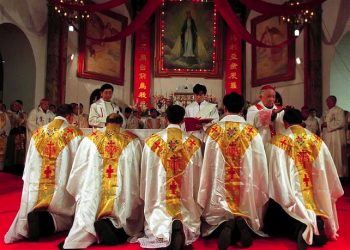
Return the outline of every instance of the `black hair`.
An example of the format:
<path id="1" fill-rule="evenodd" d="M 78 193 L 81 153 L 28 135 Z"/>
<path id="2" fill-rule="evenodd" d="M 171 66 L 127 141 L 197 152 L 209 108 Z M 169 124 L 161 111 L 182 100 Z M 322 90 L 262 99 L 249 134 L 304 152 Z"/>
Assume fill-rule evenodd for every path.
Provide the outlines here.
<path id="1" fill-rule="evenodd" d="M 170 105 L 166 110 L 166 115 L 169 122 L 169 123 L 174 124 L 178 124 L 182 122 L 184 118 L 185 113 L 185 109 L 182 107 L 178 105 Z"/>
<path id="2" fill-rule="evenodd" d="M 106 120 L 106 124 L 110 123 L 111 124 L 121 124 L 123 123 L 123 119 L 121 115 L 116 113 L 111 113 L 111 114 L 107 116 Z"/>
<path id="3" fill-rule="evenodd" d="M 235 92 L 231 92 L 230 94 L 225 95 L 223 99 L 223 103 L 227 110 L 232 113 L 237 113 L 241 112 L 244 106 L 245 102 L 243 96 Z"/>
<path id="4" fill-rule="evenodd" d="M 198 94 L 200 94 L 200 92 L 203 92 L 204 96 L 205 94 L 206 96 L 207 90 L 206 86 L 200 84 L 196 84 L 193 88 L 193 93 Z"/>
<path id="5" fill-rule="evenodd" d="M 132 113 L 132 109 L 130 107 L 126 107 L 125 109 L 125 113 Z"/>
<path id="6" fill-rule="evenodd" d="M 105 84 L 103 84 L 100 89 L 100 92 L 102 92 L 107 89 L 113 90 L 112 91 L 113 93 L 114 89 L 112 85 L 107 83 Z"/>
<path id="7" fill-rule="evenodd" d="M 73 114 L 73 109 L 71 105 L 69 104 L 62 104 L 58 106 L 56 110 L 56 116 L 60 116 L 65 117 L 69 115 Z"/>
<path id="8" fill-rule="evenodd" d="M 300 110 L 293 108 L 286 108 L 284 112 L 283 121 L 286 122 L 291 125 L 298 125 L 302 124 L 302 115 L 300 111 Z"/>

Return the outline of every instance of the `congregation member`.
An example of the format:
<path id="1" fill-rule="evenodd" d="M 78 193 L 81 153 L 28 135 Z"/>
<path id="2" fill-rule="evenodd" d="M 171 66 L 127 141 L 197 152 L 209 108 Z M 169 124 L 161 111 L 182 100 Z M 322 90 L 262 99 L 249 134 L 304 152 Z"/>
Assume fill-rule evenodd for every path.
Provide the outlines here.
<path id="1" fill-rule="evenodd" d="M 16 100 L 11 103 L 10 108 L 7 112 L 7 114 L 11 124 L 11 129 L 10 134 L 7 141 L 6 159 L 5 163 L 7 167 L 16 167 L 20 166 L 23 167 L 25 158 L 26 140 L 26 115 L 22 109 L 22 105 L 20 100 Z"/>
<path id="2" fill-rule="evenodd" d="M 57 107 L 57 115 L 52 122 L 37 129 L 34 133 L 31 139 L 27 154 L 23 178 L 23 187 L 21 201 L 19 210 L 9 230 L 6 234 L 4 239 L 5 243 L 12 243 L 23 239 L 27 239 L 31 241 L 37 241 L 41 238 L 51 235 L 55 232 L 67 230 L 72 226 L 75 206 L 74 198 L 66 191 L 66 185 L 73 161 L 80 142 L 82 139 L 82 132 L 68 124 L 72 121 L 73 114 L 72 107 L 66 103 Z"/>
<path id="3" fill-rule="evenodd" d="M 205 145 L 203 164 L 200 179 L 198 202 L 203 207 L 201 236 L 208 236 L 217 230 L 221 230 L 218 241 L 218 246 L 219 250 L 226 250 L 230 245 L 234 245 L 242 247 L 248 247 L 252 244 L 253 238 L 250 228 L 254 232 L 260 235 L 264 235 L 261 230 L 263 219 L 263 208 L 268 199 L 268 183 L 267 162 L 263 143 L 261 137 L 256 129 L 247 123 L 241 115 L 242 110 L 244 106 L 244 98 L 236 92 L 232 92 L 224 97 L 223 101 L 225 113 L 225 117 L 207 129 L 204 141 Z"/>
<path id="4" fill-rule="evenodd" d="M 146 119 L 145 124 L 145 128 L 148 129 L 161 129 L 162 127 L 162 122 L 160 117 L 159 119 L 159 114 L 157 110 L 155 108 L 151 108 L 150 111 L 150 117 Z"/>
<path id="5" fill-rule="evenodd" d="M 48 99 L 44 98 L 43 99 L 42 98 L 38 107 L 33 109 L 29 114 L 27 120 L 26 128 L 27 130 L 27 137 L 26 135 L 27 141 L 27 149 L 33 133 L 36 129 L 45 125 L 49 123 L 54 120 L 55 116 L 55 114 L 50 110 L 49 109 L 49 103 Z"/>
<path id="6" fill-rule="evenodd" d="M 204 119 L 212 119 L 212 121 L 206 123 L 198 124 L 196 126 L 196 131 L 192 132 L 195 136 L 202 140 L 203 138 L 205 129 L 209 127 L 213 123 L 219 121 L 219 114 L 217 109 L 216 104 L 210 103 L 205 100 L 207 94 L 207 90 L 206 86 L 200 84 L 196 84 L 193 88 L 194 97 L 194 101 L 188 105 L 187 105 L 185 109 L 186 113 L 185 112 L 185 117 L 190 117 Z"/>
<path id="7" fill-rule="evenodd" d="M 0 111 L 0 171 L 2 171 L 4 169 L 5 161 L 6 150 L 7 140 L 8 137 L 11 129 L 11 123 L 6 112 L 7 111 Z"/>
<path id="8" fill-rule="evenodd" d="M 267 155 L 269 159 L 269 195 L 271 199 L 269 205 L 265 218 L 264 229 L 270 236 L 281 237 L 287 237 L 298 242 L 298 250 L 305 250 L 309 245 L 316 246 L 323 246 L 329 240 L 336 240 L 339 227 L 336 205 L 337 199 L 342 196 L 344 192 L 340 183 L 332 157 L 325 143 L 316 135 L 301 126 L 302 120 L 301 111 L 291 108 L 286 108 L 283 119 L 286 130 L 281 134 L 276 135 L 271 141 L 270 147 L 267 151 Z"/>
<path id="9" fill-rule="evenodd" d="M 312 110 L 307 107 L 308 106 L 304 106 L 301 108 L 301 112 L 303 121 L 302 126 L 304 127 L 311 132 L 319 136 L 320 136 L 320 125 L 318 121 L 315 116 L 315 113 L 310 111 Z"/>
<path id="10" fill-rule="evenodd" d="M 346 139 L 347 123 L 344 110 L 337 106 L 337 98 L 334 96 L 329 96 L 326 100 L 328 110 L 323 117 L 323 121 L 321 125 L 322 131 L 322 137 L 328 148 L 333 158 L 337 171 L 339 177 L 344 178 L 348 176 L 347 151 L 347 141 Z"/>
<path id="11" fill-rule="evenodd" d="M 114 89 L 112 85 L 108 84 L 104 84 L 100 89 L 100 92 L 101 98 L 95 102 L 91 104 L 90 108 L 89 119 L 89 125 L 92 127 L 96 127 L 101 128 L 105 126 L 107 116 L 112 113 L 116 113 L 121 115 L 123 119 L 123 121 L 124 119 L 123 115 L 120 111 L 119 107 L 112 102 L 111 101 L 111 97 L 112 99 Z M 125 121 L 124 121 L 123 122 L 123 127 L 125 127 Z"/>
<path id="12" fill-rule="evenodd" d="M 271 138 L 277 133 L 283 130 L 283 111 L 284 107 L 277 107 L 275 104 L 276 92 L 274 87 L 270 85 L 266 85 L 261 88 L 259 97 L 260 101 L 256 104 L 248 108 L 247 115 L 247 122 L 257 128 L 262 138 L 265 145 L 266 146 Z"/>
<path id="13" fill-rule="evenodd" d="M 182 131 L 180 126 L 184 119 L 185 111 L 181 106 L 175 105 L 167 107 L 166 116 L 169 123 L 167 128 L 153 135 L 146 140 L 143 151 L 141 166 L 141 178 L 140 191 L 141 197 L 144 201 L 145 229 L 145 237 L 138 239 L 142 248 L 159 248 L 168 247 L 172 250 L 182 249 L 185 245 L 189 245 L 199 237 L 200 233 L 200 222 L 201 208 L 197 202 L 197 198 L 199 182 L 200 168 L 202 164 L 202 154 L 200 149 L 201 143 L 199 139 Z"/>
<path id="14" fill-rule="evenodd" d="M 80 128 L 89 128 L 88 119 L 88 115 L 84 113 L 83 112 L 83 104 L 81 103 L 79 104 L 75 103 L 71 103 L 71 104 L 73 108 L 74 115 L 73 119 L 73 123 L 72 123 L 75 127 Z"/>
<path id="15" fill-rule="evenodd" d="M 96 242 L 105 245 L 114 245 L 123 243 L 127 240 L 128 236 L 133 236 L 139 233 L 143 230 L 143 204 L 140 198 L 140 163 L 142 150 L 140 140 L 133 134 L 127 131 L 121 131 L 121 126 L 123 122 L 122 118 L 120 114 L 112 113 L 106 118 L 106 127 L 100 131 L 96 131 L 84 138 L 79 147 L 68 182 L 67 187 L 68 192 L 74 197 L 77 203 L 75 217 L 73 225 L 64 243 L 63 249 L 83 249 Z"/>
<path id="16" fill-rule="evenodd" d="M 126 129 L 142 129 L 143 127 L 143 123 L 140 118 L 139 118 L 133 114 L 133 112 L 132 108 L 128 107 L 126 107 L 124 112 L 124 116 L 126 120 L 125 125 L 126 123 Z"/>

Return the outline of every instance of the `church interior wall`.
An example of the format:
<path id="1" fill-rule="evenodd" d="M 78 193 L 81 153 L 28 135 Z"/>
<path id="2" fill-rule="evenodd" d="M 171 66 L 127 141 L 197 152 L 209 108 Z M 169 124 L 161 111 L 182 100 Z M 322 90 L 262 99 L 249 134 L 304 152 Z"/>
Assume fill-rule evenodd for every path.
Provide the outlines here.
<path id="1" fill-rule="evenodd" d="M 96 89 L 101 87 L 105 82 L 89 79 L 81 78 L 77 77 L 78 46 L 78 32 L 68 32 L 68 38 L 67 55 L 68 61 L 67 65 L 66 82 L 66 91 L 65 102 L 68 103 L 74 102 L 77 103 L 82 103 L 84 106 L 84 110 L 87 114 L 88 111 L 90 94 Z M 114 89 L 112 100 L 119 106 L 123 108 L 131 103 L 132 94 L 131 91 L 131 83 L 132 50 L 132 40 L 130 35 L 126 39 L 125 60 L 125 64 L 124 85 L 113 85 Z M 131 22 L 129 13 L 125 5 L 122 5 L 112 10 L 119 14 L 126 16 L 129 24 Z M 70 59 L 72 54 L 74 54 L 74 57 L 72 61 Z"/>
<path id="2" fill-rule="evenodd" d="M 30 43 L 35 60 L 35 90 L 33 98 L 35 106 L 39 103 L 40 99 L 44 97 L 45 87 L 46 65 L 46 59 L 47 55 L 46 48 L 47 40 L 46 42 L 47 30 L 47 4 L 46 0 L 39 0 L 33 1 L 29 0 L 11 1 L 4 0 L 0 2 L 0 24 L 5 23 L 10 23 L 15 25 L 24 32 Z M 8 99 L 13 100 L 18 99 L 17 92 L 13 91 L 4 94 L 9 95 Z M 29 110 L 34 107 L 29 107 L 24 102 L 25 110 Z M 25 86 L 26 82 L 22 82 L 23 86 Z"/>
<path id="3" fill-rule="evenodd" d="M 295 79 L 290 81 L 287 81 L 271 83 L 281 95 L 283 100 L 283 104 L 293 105 L 297 108 L 301 108 L 304 104 L 304 66 L 302 62 L 300 65 L 296 64 Z M 252 87 L 252 79 L 251 75 L 252 69 L 252 46 L 248 43 L 246 43 L 246 98 L 248 102 L 254 103 L 259 100 L 259 93 L 261 87 Z M 300 57 L 303 62 L 303 52 L 304 54 L 303 46 L 304 34 L 302 31 L 300 35 L 296 40 L 295 49 L 295 56 Z M 247 30 L 251 33 L 251 20 L 261 14 L 254 11 L 251 11 L 248 17 L 246 25 Z M 281 4 L 280 0 L 268 1 Z"/>
<path id="4" fill-rule="evenodd" d="M 326 110 L 326 106 L 325 99 L 330 95 L 336 95 L 339 103 L 342 108 L 346 110 L 350 110 L 349 88 L 350 80 L 350 72 L 348 66 L 345 68 L 342 66 L 346 65 L 350 65 L 349 61 L 348 52 L 344 53 L 340 53 L 338 46 L 344 36 L 350 32 L 350 14 L 347 15 L 347 20 L 342 20 L 347 23 L 345 24 L 344 29 L 338 39 L 331 44 L 326 44 L 323 40 L 322 47 L 322 67 L 323 89 L 323 109 Z M 325 37 L 328 41 L 333 37 L 336 27 L 340 23 L 336 23 L 337 19 L 337 15 L 342 11 L 341 6 L 342 1 L 348 1 L 346 0 L 333 0 L 324 2 L 323 7 L 323 11 L 322 26 Z M 332 64 L 337 57 L 341 60 L 341 64 L 335 69 L 331 73 Z M 343 77 L 338 78 L 338 82 L 331 82 L 331 74 L 342 74 Z M 337 85 L 343 86 L 347 84 L 347 91 L 342 91 L 338 89 L 336 91 L 332 91 L 332 89 L 335 89 Z M 345 90 L 345 88 L 340 87 L 340 88 Z M 348 9 L 346 10 L 348 14 Z"/>

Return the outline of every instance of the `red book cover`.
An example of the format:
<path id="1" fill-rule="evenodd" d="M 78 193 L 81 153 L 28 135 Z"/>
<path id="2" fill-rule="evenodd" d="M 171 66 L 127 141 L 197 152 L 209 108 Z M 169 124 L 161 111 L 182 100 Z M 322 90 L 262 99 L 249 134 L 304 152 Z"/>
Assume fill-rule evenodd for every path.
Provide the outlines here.
<path id="1" fill-rule="evenodd" d="M 210 118 L 202 118 L 204 119 L 193 117 L 186 117 L 184 118 L 186 131 L 199 131 L 202 126 L 202 124 L 208 123 L 212 121 L 214 119 Z M 200 127 L 198 126 L 196 125 L 200 125 Z"/>

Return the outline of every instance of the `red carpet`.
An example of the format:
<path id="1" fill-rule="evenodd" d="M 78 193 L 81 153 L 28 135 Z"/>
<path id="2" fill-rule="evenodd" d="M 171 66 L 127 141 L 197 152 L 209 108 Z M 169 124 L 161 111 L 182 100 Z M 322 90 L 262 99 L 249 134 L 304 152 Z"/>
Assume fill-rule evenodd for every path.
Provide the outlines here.
<path id="1" fill-rule="evenodd" d="M 40 241 L 36 243 L 32 243 L 24 241 L 8 245 L 3 244 L 3 238 L 16 214 L 19 207 L 22 185 L 21 177 L 3 173 L 0 173 L 0 249 L 2 250 L 37 249 L 35 250 L 57 249 L 57 245 L 64 240 L 66 233 L 62 233 L 55 236 Z M 349 186 L 345 188 L 345 194 L 337 203 L 340 226 L 339 234 L 340 236 L 336 242 L 328 242 L 322 249 L 329 250 L 338 250 L 349 249 L 350 245 L 350 228 L 348 223 L 350 216 L 350 188 Z M 283 250 L 296 249 L 296 243 L 285 239 L 276 239 L 270 238 L 268 239 L 256 239 L 250 249 L 255 250 Z M 195 242 L 192 247 L 194 249 L 217 249 L 216 240 L 204 240 L 202 239 Z M 111 247 L 92 246 L 88 248 L 92 250 L 101 249 L 112 249 L 128 250 L 141 249 L 138 244 L 127 244 Z M 321 249 L 315 247 L 309 247 L 309 249 Z M 228 249 L 234 249 L 233 247 Z"/>

